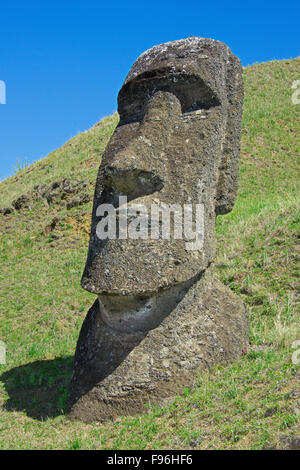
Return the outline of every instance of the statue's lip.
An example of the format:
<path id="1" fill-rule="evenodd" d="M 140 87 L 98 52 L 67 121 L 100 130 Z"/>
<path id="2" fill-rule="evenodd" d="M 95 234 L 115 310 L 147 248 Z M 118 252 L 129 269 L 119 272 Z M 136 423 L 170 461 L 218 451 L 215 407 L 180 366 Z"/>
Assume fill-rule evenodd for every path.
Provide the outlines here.
<path id="1" fill-rule="evenodd" d="M 109 289 L 100 289 L 93 285 L 93 282 L 89 281 L 83 280 L 81 284 L 84 289 L 92 293 L 96 294 L 100 296 L 120 296 L 118 297 L 127 296 L 139 296 L 148 297 L 156 294 L 159 290 L 163 290 L 167 289 L 176 284 L 168 284 L 164 286 L 158 286 L 156 290 L 139 289 L 137 288 L 133 290 L 131 289 L 125 289 L 127 288 L 121 289 L 117 287 Z"/>

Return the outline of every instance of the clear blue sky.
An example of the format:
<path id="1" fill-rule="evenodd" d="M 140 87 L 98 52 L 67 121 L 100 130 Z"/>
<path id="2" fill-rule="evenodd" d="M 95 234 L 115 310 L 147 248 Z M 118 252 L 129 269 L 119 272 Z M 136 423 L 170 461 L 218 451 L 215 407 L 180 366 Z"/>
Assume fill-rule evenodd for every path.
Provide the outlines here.
<path id="1" fill-rule="evenodd" d="M 74 135 L 89 128 L 103 117 L 116 111 L 118 90 L 131 66 L 140 53 L 156 44 L 187 37 L 191 35 L 212 38 L 225 42 L 241 60 L 243 65 L 275 59 L 292 58 L 300 56 L 299 0 L 289 1 L 207 1 L 170 0 L 160 1 L 91 1 L 63 0 L 12 1 L 0 3 L 0 79 L 6 83 L 6 104 L 0 104 L 0 180 L 13 174 L 17 159 L 22 163 L 26 160 L 30 163 L 45 156 Z"/>

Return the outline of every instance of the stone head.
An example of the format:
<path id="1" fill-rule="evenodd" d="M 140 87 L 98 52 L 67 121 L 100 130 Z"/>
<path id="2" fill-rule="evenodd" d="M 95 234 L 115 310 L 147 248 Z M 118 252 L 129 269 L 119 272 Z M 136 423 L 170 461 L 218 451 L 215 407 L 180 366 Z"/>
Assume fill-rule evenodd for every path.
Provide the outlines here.
<path id="1" fill-rule="evenodd" d="M 243 95 L 242 69 L 239 59 L 233 55 L 226 45 L 215 40 L 192 37 L 156 46 L 143 53 L 133 65 L 118 95 L 118 110 L 120 121 L 103 155 L 96 183 L 88 258 L 82 280 L 82 287 L 98 295 L 106 320 L 114 326 L 120 323 L 128 330 L 154 328 L 163 310 L 166 315 L 174 303 L 178 302 L 190 285 L 209 266 L 215 255 L 215 222 L 217 214 L 225 214 L 232 209 L 236 197 L 238 182 L 238 164 Z M 120 196 L 127 197 L 127 210 L 139 204 L 150 210 L 152 206 L 181 208 L 184 215 L 184 207 L 198 207 L 201 218 L 201 234 L 194 218 L 191 223 L 195 231 L 195 244 L 201 249 L 187 249 L 187 243 L 192 241 L 190 235 L 183 230 L 182 238 L 176 236 L 172 228 L 175 218 L 173 214 L 169 236 L 151 237 L 151 222 L 148 226 L 149 238 L 133 238 L 100 239 L 96 232 L 100 218 L 98 208 L 104 204 L 112 204 L 118 216 Z"/>

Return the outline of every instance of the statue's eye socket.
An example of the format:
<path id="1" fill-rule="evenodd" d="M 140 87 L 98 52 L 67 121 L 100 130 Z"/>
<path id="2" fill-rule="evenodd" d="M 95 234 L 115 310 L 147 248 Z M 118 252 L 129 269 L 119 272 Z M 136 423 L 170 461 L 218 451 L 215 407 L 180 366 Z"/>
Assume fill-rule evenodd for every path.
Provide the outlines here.
<path id="1" fill-rule="evenodd" d="M 172 72 L 168 71 L 153 71 L 138 77 L 138 79 L 132 81 L 123 86 L 118 97 L 118 108 L 120 116 L 120 125 L 135 122 L 141 122 L 144 116 L 149 100 L 154 93 L 158 91 L 167 91 L 174 94 L 180 100 L 182 113 L 188 113 L 202 109 L 207 109 L 220 105 L 220 100 L 217 95 L 199 76 L 189 75 L 185 75 L 180 72 Z"/>

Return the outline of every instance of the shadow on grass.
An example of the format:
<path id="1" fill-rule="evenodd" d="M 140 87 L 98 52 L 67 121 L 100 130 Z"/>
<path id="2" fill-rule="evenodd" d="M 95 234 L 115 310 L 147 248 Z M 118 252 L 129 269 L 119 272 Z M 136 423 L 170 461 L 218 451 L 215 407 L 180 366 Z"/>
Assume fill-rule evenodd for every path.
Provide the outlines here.
<path id="1" fill-rule="evenodd" d="M 66 407 L 67 395 L 73 367 L 73 356 L 69 356 L 52 360 L 42 360 L 34 362 L 14 368 L 3 373 L 0 377 L 0 381 L 2 381 L 9 396 L 3 407 L 6 411 L 24 411 L 30 417 L 40 420 L 44 420 L 51 417 L 55 417 L 64 414 Z"/>

